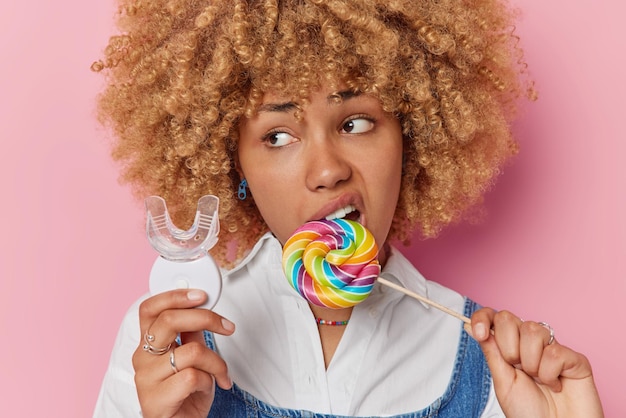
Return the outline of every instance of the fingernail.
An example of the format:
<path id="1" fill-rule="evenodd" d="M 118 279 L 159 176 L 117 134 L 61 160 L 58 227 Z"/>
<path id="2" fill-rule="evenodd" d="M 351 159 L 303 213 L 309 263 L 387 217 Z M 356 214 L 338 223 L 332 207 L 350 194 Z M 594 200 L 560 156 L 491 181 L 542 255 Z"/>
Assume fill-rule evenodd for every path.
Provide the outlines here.
<path id="1" fill-rule="evenodd" d="M 231 322 L 224 318 L 222 318 L 221 322 L 224 329 L 228 331 L 234 331 L 235 327 L 235 325 Z"/>
<path id="2" fill-rule="evenodd" d="M 486 329 L 484 325 L 485 324 L 479 323 L 474 326 L 474 331 L 476 338 L 481 339 L 481 340 L 487 337 Z"/>
<path id="3" fill-rule="evenodd" d="M 187 294 L 188 299 L 192 301 L 198 301 L 203 299 L 205 294 L 203 291 L 199 290 L 190 290 Z"/>

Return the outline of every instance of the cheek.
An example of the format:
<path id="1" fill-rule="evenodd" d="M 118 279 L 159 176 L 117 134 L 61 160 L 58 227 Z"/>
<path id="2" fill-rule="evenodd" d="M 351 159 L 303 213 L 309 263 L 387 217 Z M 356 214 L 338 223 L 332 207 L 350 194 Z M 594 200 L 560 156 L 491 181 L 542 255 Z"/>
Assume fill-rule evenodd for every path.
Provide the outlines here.
<path id="1" fill-rule="evenodd" d="M 386 182 L 380 185 L 383 191 L 378 197 L 381 201 L 382 206 L 383 204 L 382 211 L 390 218 L 389 223 L 390 226 L 399 198 L 401 181 L 401 170 L 394 170 L 390 172 Z"/>
<path id="2" fill-rule="evenodd" d="M 265 178 L 261 179 L 257 178 L 252 178 L 249 182 L 251 192 L 258 210 L 269 228 L 279 240 L 282 244 L 289 236 L 290 232 L 294 230 L 298 225 L 292 220 L 293 214 L 297 212 L 294 207 L 292 187 L 287 184 Z"/>
<path id="3" fill-rule="evenodd" d="M 272 214 L 272 209 L 273 199 L 268 199 L 267 196 L 273 195 L 272 187 L 268 184 L 268 180 L 254 178 L 254 176 L 248 176 L 248 183 L 250 191 L 254 199 L 254 202 L 264 218 L 266 218 L 268 214 Z"/>
<path id="4" fill-rule="evenodd" d="M 383 194 L 392 196 L 399 193 L 402 174 L 402 150 L 396 147 L 392 147 L 380 152 L 380 157 L 373 161 L 369 167 L 370 175 L 370 182 L 377 183 Z M 392 199 L 394 199 L 391 203 L 395 203 L 395 195 Z"/>
<path id="5" fill-rule="evenodd" d="M 377 167 L 378 171 L 373 171 L 369 179 L 370 184 L 376 184 L 376 187 L 379 192 L 375 197 L 379 216 L 379 232 L 378 243 L 385 242 L 395 214 L 399 197 L 402 177 L 401 156 L 399 158 L 391 158 L 391 162 Z M 398 155 L 397 150 L 389 150 L 390 155 Z"/>

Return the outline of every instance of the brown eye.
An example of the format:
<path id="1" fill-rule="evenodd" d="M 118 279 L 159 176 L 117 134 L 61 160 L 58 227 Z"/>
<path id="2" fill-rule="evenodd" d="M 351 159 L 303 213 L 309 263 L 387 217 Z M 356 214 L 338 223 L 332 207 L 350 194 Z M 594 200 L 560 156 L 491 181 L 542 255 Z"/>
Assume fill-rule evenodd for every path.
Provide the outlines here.
<path id="1" fill-rule="evenodd" d="M 263 140 L 268 146 L 273 147 L 281 147 L 289 144 L 296 141 L 296 138 L 289 134 L 285 132 L 271 132 L 264 137 Z"/>
<path id="2" fill-rule="evenodd" d="M 374 122 L 368 118 L 360 117 L 357 118 L 351 119 L 347 121 L 343 124 L 341 129 L 342 133 L 358 134 L 367 132 L 374 128 Z"/>

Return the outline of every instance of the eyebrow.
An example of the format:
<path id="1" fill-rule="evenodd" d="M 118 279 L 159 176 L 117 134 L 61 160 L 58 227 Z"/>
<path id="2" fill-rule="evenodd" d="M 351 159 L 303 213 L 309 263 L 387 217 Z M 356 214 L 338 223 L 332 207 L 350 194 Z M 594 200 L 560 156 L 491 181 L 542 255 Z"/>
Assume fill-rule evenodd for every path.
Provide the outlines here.
<path id="1" fill-rule="evenodd" d="M 294 102 L 285 102 L 281 103 L 267 103 L 262 105 L 258 108 L 258 112 L 283 112 L 283 113 L 295 111 L 295 110 L 299 109 L 299 105 Z M 336 104 L 357 97 L 361 95 L 361 93 L 355 90 L 344 90 L 346 91 L 341 91 L 330 94 L 327 98 L 328 104 Z"/>
<path id="2" fill-rule="evenodd" d="M 361 95 L 361 92 L 354 90 L 350 89 L 352 90 L 346 90 L 333 93 L 327 97 L 328 102 L 331 103 L 335 103 L 340 102 L 338 103 L 357 97 Z"/>

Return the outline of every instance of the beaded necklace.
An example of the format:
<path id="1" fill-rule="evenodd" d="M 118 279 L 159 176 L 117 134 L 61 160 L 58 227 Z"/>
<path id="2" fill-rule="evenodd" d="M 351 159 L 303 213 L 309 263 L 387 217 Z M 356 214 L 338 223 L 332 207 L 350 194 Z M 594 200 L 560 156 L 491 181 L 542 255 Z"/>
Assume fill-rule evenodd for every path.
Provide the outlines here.
<path id="1" fill-rule="evenodd" d="M 349 320 L 341 321 L 329 321 L 319 318 L 315 318 L 316 323 L 319 325 L 339 326 L 344 326 L 348 324 Z"/>

